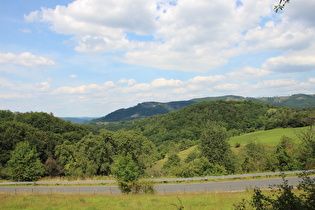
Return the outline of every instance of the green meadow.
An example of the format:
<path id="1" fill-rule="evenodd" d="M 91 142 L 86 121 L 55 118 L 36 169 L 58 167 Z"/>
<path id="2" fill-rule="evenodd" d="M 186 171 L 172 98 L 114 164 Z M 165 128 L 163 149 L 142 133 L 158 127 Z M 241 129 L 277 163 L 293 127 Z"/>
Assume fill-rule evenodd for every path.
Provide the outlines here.
<path id="1" fill-rule="evenodd" d="M 302 127 L 298 128 L 278 128 L 270 130 L 259 131 L 238 136 L 232 137 L 228 140 L 234 152 L 238 152 L 239 149 L 233 148 L 237 142 L 238 143 L 240 144 L 240 148 L 244 147 L 248 142 L 252 140 L 257 141 L 267 146 L 274 147 L 279 143 L 280 139 L 284 136 L 290 137 L 296 144 L 300 144 L 300 140 L 298 138 L 297 133 L 305 131 L 310 127 Z M 189 153 L 193 152 L 198 147 L 196 146 L 192 146 L 186 150 L 180 151 L 178 155 L 182 161 L 186 159 Z M 161 170 L 168 157 L 166 156 L 165 158 L 158 161 L 157 162 L 153 167 L 153 169 L 157 170 Z"/>
<path id="2" fill-rule="evenodd" d="M 282 136 L 286 136 L 292 138 L 296 144 L 300 143 L 300 141 L 297 136 L 298 131 L 299 132 L 304 131 L 309 127 L 303 127 L 299 128 L 280 128 L 269 130 L 250 133 L 239 136 L 237 136 L 230 138 L 229 142 L 231 146 L 233 146 L 237 143 L 238 143 L 242 146 L 246 145 L 250 140 L 256 140 L 260 142 L 260 143 L 268 146 L 272 146 L 272 147 L 277 145 L 282 137 Z"/>
<path id="3" fill-rule="evenodd" d="M 88 210 L 105 209 L 117 210 L 122 209 L 148 209 L 152 210 L 156 209 L 158 210 L 163 209 L 180 209 L 181 205 L 185 209 L 205 209 L 209 210 L 214 209 L 218 210 L 223 209 L 233 209 L 233 204 L 239 203 L 243 198 L 248 199 L 252 196 L 252 191 L 246 192 L 222 193 L 184 194 L 158 195 L 88 195 L 58 194 L 0 194 L 0 209 L 45 209 L 49 210 L 58 209 L 84 209 Z"/>

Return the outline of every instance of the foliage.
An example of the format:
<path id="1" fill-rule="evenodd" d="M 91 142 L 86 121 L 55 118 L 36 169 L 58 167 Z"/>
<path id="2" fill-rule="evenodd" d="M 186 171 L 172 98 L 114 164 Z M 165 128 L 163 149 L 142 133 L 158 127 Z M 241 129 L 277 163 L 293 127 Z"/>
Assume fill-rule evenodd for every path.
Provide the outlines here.
<path id="1" fill-rule="evenodd" d="M 176 167 L 180 166 L 180 164 L 181 160 L 177 154 L 173 154 L 169 156 L 167 160 L 163 166 L 163 169 L 166 170 L 170 169 L 172 167 Z"/>
<path id="2" fill-rule="evenodd" d="M 315 168 L 315 128 L 314 126 L 310 126 L 308 130 L 299 132 L 297 134 L 302 143 L 300 147 L 299 161 L 302 165 L 304 168 L 309 169 Z"/>
<path id="3" fill-rule="evenodd" d="M 185 107 L 179 110 L 162 115 L 156 115 L 144 120 L 141 120 L 134 122 L 133 127 L 128 129 L 140 131 L 158 146 L 162 145 L 165 142 L 171 141 L 177 143 L 181 142 L 183 140 L 188 140 L 192 142 L 198 141 L 201 137 L 201 135 L 206 127 L 208 122 L 215 122 L 220 124 L 228 130 L 228 135 L 231 136 L 239 135 L 241 133 L 247 133 L 259 130 L 271 129 L 279 127 L 283 128 L 292 127 L 301 127 L 309 125 L 313 122 L 313 117 L 309 116 L 315 116 L 315 110 L 311 109 L 304 110 L 298 109 L 293 109 L 286 107 L 274 107 L 268 104 L 246 101 L 212 101 L 208 102 L 202 102 Z"/>
<path id="4" fill-rule="evenodd" d="M 118 186 L 122 193 L 127 194 L 155 194 L 155 190 L 154 187 L 153 182 L 145 181 L 139 181 L 135 182 L 118 182 Z"/>
<path id="5" fill-rule="evenodd" d="M 251 201 L 244 200 L 235 206 L 235 209 L 265 209 L 286 210 L 290 209 L 295 210 L 295 209 L 304 210 L 308 210 L 315 209 L 315 178 L 310 178 L 306 173 L 301 175 L 302 180 L 299 184 L 297 188 L 300 192 L 294 193 L 294 186 L 288 184 L 288 181 L 283 178 L 283 184 L 270 186 L 271 190 L 272 188 L 273 195 L 269 196 L 263 194 L 259 188 L 255 188 L 252 197 Z"/>
<path id="6" fill-rule="evenodd" d="M 99 125 L 104 124 L 104 128 L 109 130 L 116 131 L 120 129 L 129 129 L 132 122 L 128 122 L 131 121 L 146 118 L 150 116 L 167 113 L 196 103 L 208 101 L 252 101 L 262 103 L 267 103 L 276 106 L 283 106 L 295 108 L 305 108 L 312 107 L 315 101 L 315 95 L 296 94 L 291 96 L 254 98 L 229 95 L 225 96 L 215 97 L 210 97 L 193 99 L 188 101 L 177 101 L 165 103 L 155 102 L 146 102 L 138 104 L 136 106 L 124 109 L 120 109 L 113 112 L 105 116 L 87 123 Z"/>
<path id="7" fill-rule="evenodd" d="M 279 3 L 276 5 L 274 7 L 275 12 L 278 12 L 279 10 L 283 10 L 286 4 L 290 2 L 290 0 L 279 0 Z"/>
<path id="8" fill-rule="evenodd" d="M 44 165 L 45 167 L 46 172 L 52 177 L 61 175 L 62 173 L 62 167 L 58 164 L 56 160 L 51 157 L 49 157 L 46 161 Z"/>
<path id="9" fill-rule="evenodd" d="M 128 156 L 120 156 L 118 160 L 115 164 L 114 166 L 113 173 L 118 182 L 134 182 L 138 181 L 139 177 L 140 177 L 139 168 L 132 158 L 131 155 L 126 155 Z"/>
<path id="10" fill-rule="evenodd" d="M 275 171 L 276 167 L 276 160 L 272 152 L 267 149 L 266 146 L 257 141 L 253 140 L 252 140 L 248 142 L 245 147 L 241 149 L 240 154 L 242 161 L 241 167 L 244 172 L 251 172 L 270 171 Z"/>
<path id="11" fill-rule="evenodd" d="M 113 142 L 107 142 L 104 139 L 105 135 L 101 136 L 88 135 L 88 136 L 83 137 L 80 141 L 75 144 L 71 144 L 69 141 L 65 141 L 63 144 L 56 147 L 56 155 L 60 163 L 64 164 L 64 170 L 65 174 L 75 177 L 90 177 L 94 175 L 110 175 L 110 166 L 113 161 L 112 157 L 114 153 L 113 148 Z"/>
<path id="12" fill-rule="evenodd" d="M 228 138 L 228 134 L 225 128 L 218 124 L 209 124 L 207 130 L 206 128 L 202 134 L 201 139 L 200 151 L 201 150 L 203 156 L 207 158 L 207 159 L 210 163 L 223 166 L 229 172 L 235 172 L 236 168 L 235 167 L 235 163 L 232 161 L 235 159 L 230 147 L 229 143 L 227 142 Z"/>
<path id="13" fill-rule="evenodd" d="M 195 103 L 191 101 L 178 101 L 176 102 L 163 103 L 157 102 L 146 102 L 137 104 L 136 106 L 125 109 L 120 109 L 113 112 L 105 116 L 95 120 L 88 122 L 91 124 L 99 122 L 113 122 L 126 121 L 139 119 L 159 114 L 164 114 L 174 110 L 176 110 L 183 107 Z"/>
<path id="14" fill-rule="evenodd" d="M 14 181 L 33 181 L 38 179 L 45 173 L 44 166 L 41 162 L 35 149 L 31 147 L 29 143 L 27 142 L 21 142 L 16 145 L 16 147 L 14 150 L 11 154 L 11 158 L 8 162 L 7 164 L 10 170 L 10 175 Z"/>
<path id="15" fill-rule="evenodd" d="M 275 154 L 276 157 L 278 161 L 278 166 L 281 172 L 282 171 L 291 171 L 295 170 L 299 168 L 297 158 L 296 156 L 297 152 L 293 140 L 285 136 L 283 136 L 280 141 L 276 149 Z"/>
<path id="16" fill-rule="evenodd" d="M 140 176 L 139 169 L 138 165 L 135 163 L 130 154 L 129 154 L 125 156 L 120 156 L 114 166 L 113 173 L 115 177 L 118 182 L 118 186 L 122 193 L 128 193 L 132 192 Z"/>

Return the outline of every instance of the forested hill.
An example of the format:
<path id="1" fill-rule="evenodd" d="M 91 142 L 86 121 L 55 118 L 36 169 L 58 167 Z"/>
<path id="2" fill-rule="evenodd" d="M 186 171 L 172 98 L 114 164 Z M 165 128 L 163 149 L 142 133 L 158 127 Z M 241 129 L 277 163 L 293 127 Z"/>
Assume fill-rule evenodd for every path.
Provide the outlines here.
<path id="1" fill-rule="evenodd" d="M 120 109 L 98 119 L 94 120 L 94 122 L 115 122 L 132 120 L 144 118 L 155 115 L 159 114 L 163 114 L 167 113 L 171 111 L 177 110 L 183 107 L 196 103 L 197 102 L 191 101 L 177 101 L 175 102 L 162 103 L 158 102 L 148 102 L 140 103 L 137 105 L 133 107 L 125 109 Z"/>
<path id="2" fill-rule="evenodd" d="M 211 97 L 199 98 L 186 101 L 177 101 L 165 103 L 155 102 L 148 102 L 140 103 L 136 106 L 124 109 L 120 109 L 109 114 L 103 117 L 97 119 L 90 122 L 91 124 L 95 124 L 101 122 L 117 122 L 141 119 L 151 116 L 159 114 L 163 114 L 167 113 L 171 111 L 177 110 L 192 104 L 205 101 L 216 101 L 220 100 L 227 101 L 254 101 L 258 102 L 267 103 L 276 106 L 285 106 L 295 108 L 300 108 L 315 107 L 315 95 L 299 94 L 295 94 L 297 95 L 278 97 L 270 97 L 256 98 L 237 96 L 230 95 L 217 97 Z"/>
<path id="3" fill-rule="evenodd" d="M 132 129 L 138 129 L 140 131 L 157 145 L 167 141 L 171 141 L 178 142 L 184 139 L 194 141 L 199 139 L 202 132 L 209 124 L 218 123 L 227 129 L 231 136 L 258 130 L 271 129 L 279 127 L 300 127 L 309 125 L 315 122 L 315 112 L 314 108 L 302 109 L 283 107 L 278 107 L 268 104 L 249 101 L 209 101 L 207 102 L 202 102 L 185 107 L 179 110 L 162 115 L 156 115 L 140 121 L 134 122 Z"/>

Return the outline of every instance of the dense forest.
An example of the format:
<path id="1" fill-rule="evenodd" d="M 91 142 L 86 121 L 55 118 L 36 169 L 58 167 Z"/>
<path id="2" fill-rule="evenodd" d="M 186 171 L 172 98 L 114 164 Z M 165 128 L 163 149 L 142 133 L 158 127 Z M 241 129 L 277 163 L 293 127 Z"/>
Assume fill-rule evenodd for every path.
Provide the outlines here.
<path id="1" fill-rule="evenodd" d="M 300 109 L 285 107 L 278 107 L 268 104 L 249 101 L 209 101 L 194 104 L 166 114 L 162 114 L 120 125 L 123 129 L 112 131 L 108 130 L 103 127 L 85 124 L 80 125 L 62 120 L 50 114 L 38 112 L 18 113 L 7 110 L 0 111 L 0 175 L 2 179 L 21 180 L 36 180 L 45 176 L 87 177 L 100 176 L 110 176 L 114 174 L 122 160 L 132 163 L 140 177 L 157 176 L 179 176 L 184 177 L 268 171 L 314 168 L 315 156 L 315 134 L 312 126 L 315 119 L 315 108 Z M 267 147 L 255 141 L 250 141 L 237 153 L 233 152 L 228 142 L 229 137 L 255 131 L 283 127 L 303 127 L 310 126 L 307 132 L 298 134 L 302 143 L 297 145 L 289 138 L 285 136 L 279 140 L 279 145 L 274 148 Z M 192 146 L 196 148 L 182 161 L 177 153 Z M 168 157 L 162 168 L 157 171 L 152 167 L 158 160 Z"/>

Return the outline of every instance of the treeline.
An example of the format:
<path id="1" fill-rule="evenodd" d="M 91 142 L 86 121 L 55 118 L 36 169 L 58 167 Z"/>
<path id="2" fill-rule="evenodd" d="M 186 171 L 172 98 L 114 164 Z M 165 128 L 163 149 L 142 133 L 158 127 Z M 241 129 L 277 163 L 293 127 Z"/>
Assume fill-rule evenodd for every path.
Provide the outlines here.
<path id="1" fill-rule="evenodd" d="M 239 148 L 238 152 L 232 152 L 232 148 L 228 143 L 228 135 L 224 127 L 213 125 L 201 135 L 201 142 L 196 149 L 189 154 L 186 158 L 181 160 L 178 154 L 174 153 L 169 155 L 161 171 L 151 171 L 157 175 L 169 176 L 188 177 L 199 177 L 230 174 L 237 173 L 252 173 L 268 171 L 290 171 L 311 169 L 315 169 L 315 128 L 310 126 L 308 130 L 298 133 L 298 137 L 301 143 L 297 145 L 291 138 L 284 136 L 280 139 L 278 145 L 274 147 L 268 146 L 254 139 L 250 140 L 245 146 Z"/>
<path id="2" fill-rule="evenodd" d="M 314 167 L 315 153 L 315 135 L 312 130 L 305 134 L 301 134 L 302 145 L 296 145 L 288 139 L 282 140 L 280 145 L 276 148 L 267 148 L 254 141 L 249 143 L 237 154 L 233 153 L 228 142 L 229 137 L 249 132 L 280 127 L 299 127 L 312 125 L 315 118 L 315 109 L 294 109 L 247 101 L 239 102 L 214 101 L 198 103 L 167 114 L 153 116 L 147 119 L 128 123 L 124 130 L 110 131 L 98 126 L 73 124 L 55 117 L 51 114 L 34 112 L 24 113 L 14 113 L 10 111 L 0 111 L 0 177 L 15 180 L 35 180 L 45 176 L 58 176 L 81 177 L 104 176 L 113 175 L 117 168 L 117 162 L 133 162 L 125 165 L 136 165 L 138 176 L 165 176 L 172 175 L 184 177 L 248 172 L 257 171 L 288 170 L 310 168 Z M 176 153 L 197 144 L 197 149 L 190 154 L 185 160 L 181 160 Z M 168 159 L 160 171 L 156 171 L 152 167 L 156 161 L 167 156 Z"/>
<path id="3" fill-rule="evenodd" d="M 108 175 L 112 174 L 112 167 L 114 162 L 122 156 L 131 156 L 133 161 L 139 166 L 139 171 L 142 175 L 145 169 L 151 166 L 155 160 L 155 145 L 145 137 L 138 132 L 132 131 L 122 131 L 113 132 L 105 130 L 100 130 L 95 126 L 83 126 L 70 123 L 55 117 L 51 114 L 34 112 L 26 113 L 14 113 L 10 111 L 0 111 L 0 177 L 20 181 L 35 180 L 45 176 L 89 177 L 99 175 Z"/>
<path id="4" fill-rule="evenodd" d="M 289 127 L 302 127 L 311 125 L 315 119 L 315 108 L 302 109 L 283 107 L 275 107 L 268 104 L 249 101 L 213 101 L 211 102 L 202 102 L 188 106 L 176 111 L 166 114 L 153 116 L 147 119 L 133 123 L 132 126 L 128 124 L 129 129 L 135 130 L 139 130 L 152 141 L 157 145 L 159 145 L 170 142 L 179 142 L 184 140 L 195 141 L 199 140 L 202 133 L 206 128 L 207 124 L 215 122 L 219 122 L 222 126 L 226 128 L 230 136 L 234 136 L 259 130 L 266 130 L 280 127 L 284 128 Z"/>

